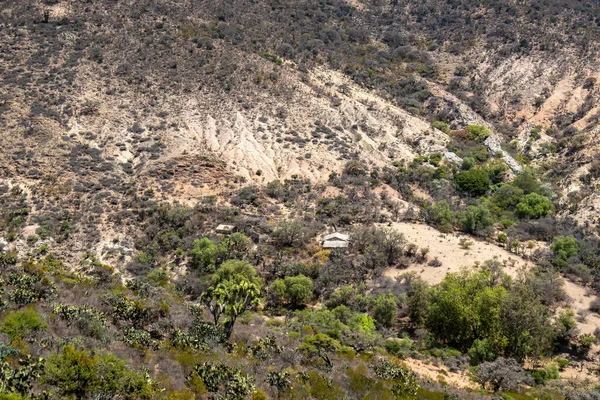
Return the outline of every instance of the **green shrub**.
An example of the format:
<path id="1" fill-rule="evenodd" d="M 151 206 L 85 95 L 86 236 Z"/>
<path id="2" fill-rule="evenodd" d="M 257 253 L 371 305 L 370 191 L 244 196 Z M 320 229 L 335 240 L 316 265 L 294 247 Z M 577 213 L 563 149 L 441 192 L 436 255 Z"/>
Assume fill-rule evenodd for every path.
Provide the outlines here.
<path id="1" fill-rule="evenodd" d="M 550 365 L 542 369 L 538 369 L 532 372 L 531 374 L 534 379 L 536 384 L 540 385 L 546 383 L 547 381 L 559 379 L 559 371 L 557 365 Z"/>
<path id="2" fill-rule="evenodd" d="M 47 328 L 47 324 L 39 313 L 33 309 L 27 309 L 22 311 L 12 311 L 5 314 L 0 321 L 0 331 L 13 340 L 20 339 L 31 333 L 39 331 Z"/>
<path id="3" fill-rule="evenodd" d="M 286 277 L 283 279 L 276 279 L 270 286 L 270 292 L 273 302 L 278 305 L 287 304 L 295 308 L 305 304 L 313 298 L 313 287 L 314 287 L 312 279 L 301 274 L 293 277 Z"/>
<path id="4" fill-rule="evenodd" d="M 100 351 L 93 354 L 85 350 L 76 349 L 73 345 L 67 345 L 59 352 L 52 354 L 48 357 L 44 376 L 42 380 L 46 383 L 58 387 L 60 394 L 65 398 L 73 396 L 79 399 L 88 398 L 91 393 L 103 393 L 110 398 L 137 399 L 152 399 L 156 385 L 143 374 L 130 369 L 124 361 L 112 354 Z"/>
<path id="5" fill-rule="evenodd" d="M 497 241 L 502 244 L 506 244 L 508 242 L 508 238 L 506 234 L 502 232 L 499 232 L 497 236 Z"/>
<path id="6" fill-rule="evenodd" d="M 559 371 L 563 371 L 568 366 L 570 362 L 566 359 L 559 358 L 555 360 L 557 364 Z"/>
<path id="7" fill-rule="evenodd" d="M 461 169 L 464 171 L 467 171 L 474 167 L 476 164 L 476 160 L 472 157 L 465 157 L 461 165 Z"/>
<path id="8" fill-rule="evenodd" d="M 547 215 L 551 212 L 552 206 L 552 202 L 546 197 L 540 195 L 536 193 L 530 193 L 525 196 L 516 206 L 516 213 L 519 218 L 536 219 L 540 218 Z"/>
<path id="9" fill-rule="evenodd" d="M 468 125 L 467 127 L 468 137 L 472 140 L 474 140 L 480 142 L 484 141 L 486 138 L 490 136 L 490 132 L 486 127 L 478 125 Z"/>
<path id="10" fill-rule="evenodd" d="M 492 225 L 493 221 L 492 217 L 490 213 L 485 207 L 481 206 L 469 206 L 466 210 L 458 214 L 458 219 L 461 230 L 467 233 L 472 234 L 476 234 L 485 228 Z"/>
<path id="11" fill-rule="evenodd" d="M 475 168 L 455 174 L 455 181 L 459 190 L 464 193 L 474 196 L 480 196 L 485 194 L 490 189 L 491 182 L 487 173 L 483 170 Z"/>
<path id="12" fill-rule="evenodd" d="M 580 247 L 579 242 L 574 238 L 570 236 L 557 236 L 554 240 L 550 247 L 553 254 L 553 258 L 552 263 L 556 266 L 560 268 L 565 268 L 568 264 L 568 260 L 569 258 L 578 254 Z"/>
<path id="13" fill-rule="evenodd" d="M 449 124 L 442 121 L 437 120 L 432 123 L 432 127 L 441 131 L 445 133 L 449 133 L 450 131 L 450 126 Z"/>
<path id="14" fill-rule="evenodd" d="M 488 339 L 476 339 L 471 347 L 467 353 L 471 360 L 471 365 L 477 365 L 485 361 L 492 361 L 496 358 L 496 354 L 493 348 L 490 343 Z"/>
<path id="15" fill-rule="evenodd" d="M 189 264 L 191 268 L 196 269 L 205 274 L 211 273 L 215 271 L 216 260 L 218 252 L 217 247 L 209 238 L 202 238 L 194 241 L 192 245 L 192 248 L 189 253 L 190 259 Z"/>

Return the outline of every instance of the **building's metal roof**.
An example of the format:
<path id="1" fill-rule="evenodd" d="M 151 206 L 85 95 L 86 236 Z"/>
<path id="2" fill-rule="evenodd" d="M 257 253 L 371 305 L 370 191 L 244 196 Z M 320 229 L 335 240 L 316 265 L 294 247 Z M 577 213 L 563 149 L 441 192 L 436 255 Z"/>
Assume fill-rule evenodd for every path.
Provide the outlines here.
<path id="1" fill-rule="evenodd" d="M 350 236 L 349 235 L 337 232 L 335 232 L 324 236 L 323 239 L 323 240 L 328 241 L 333 240 L 348 241 L 350 240 Z"/>

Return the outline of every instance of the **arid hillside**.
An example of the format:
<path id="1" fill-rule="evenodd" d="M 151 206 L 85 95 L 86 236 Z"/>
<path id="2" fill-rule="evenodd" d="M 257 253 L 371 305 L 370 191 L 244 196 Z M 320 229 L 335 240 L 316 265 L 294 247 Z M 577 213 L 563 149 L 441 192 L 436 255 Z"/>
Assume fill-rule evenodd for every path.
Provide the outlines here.
<path id="1" fill-rule="evenodd" d="M 600 345 L 600 3 L 589 0 L 0 0 L 0 400 L 93 399 L 394 399 L 599 399 Z"/>

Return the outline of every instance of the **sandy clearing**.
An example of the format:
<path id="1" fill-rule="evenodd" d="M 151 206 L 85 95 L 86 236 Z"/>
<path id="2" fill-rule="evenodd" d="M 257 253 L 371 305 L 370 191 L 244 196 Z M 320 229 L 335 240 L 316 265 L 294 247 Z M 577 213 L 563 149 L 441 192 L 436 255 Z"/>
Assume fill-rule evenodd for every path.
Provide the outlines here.
<path id="1" fill-rule="evenodd" d="M 441 267 L 432 267 L 425 265 L 412 265 L 408 268 L 400 270 L 392 268 L 385 270 L 384 275 L 392 278 L 406 272 L 415 271 L 425 280 L 431 284 L 439 284 L 448 272 L 457 272 L 463 267 L 471 267 L 477 263 L 482 263 L 487 260 L 496 259 L 502 262 L 506 261 L 505 272 L 512 276 L 516 276 L 519 270 L 527 267 L 527 262 L 518 256 L 492 244 L 478 241 L 467 235 L 457 234 L 444 234 L 427 225 L 404 222 L 390 224 L 392 228 L 404 234 L 408 241 L 415 244 L 421 248 L 429 246 L 429 259 L 438 258 L 442 263 Z M 466 238 L 474 243 L 468 251 L 460 247 L 460 238 Z"/>
<path id="2" fill-rule="evenodd" d="M 578 327 L 582 334 L 593 334 L 595 329 L 600 327 L 600 315 L 589 311 L 590 304 L 597 297 L 594 295 L 589 293 L 587 288 L 565 279 L 564 289 L 567 294 L 572 300 L 571 307 L 576 314 L 588 315 L 585 317 L 584 322 L 578 322 Z"/>
<path id="3" fill-rule="evenodd" d="M 475 389 L 479 389 L 479 385 L 471 380 L 468 376 L 465 371 L 454 372 L 450 372 L 447 367 L 441 365 L 437 366 L 432 364 L 427 364 L 421 360 L 408 358 L 402 360 L 412 371 L 416 373 L 422 378 L 429 379 L 433 381 L 442 383 L 443 381 L 453 387 Z"/>

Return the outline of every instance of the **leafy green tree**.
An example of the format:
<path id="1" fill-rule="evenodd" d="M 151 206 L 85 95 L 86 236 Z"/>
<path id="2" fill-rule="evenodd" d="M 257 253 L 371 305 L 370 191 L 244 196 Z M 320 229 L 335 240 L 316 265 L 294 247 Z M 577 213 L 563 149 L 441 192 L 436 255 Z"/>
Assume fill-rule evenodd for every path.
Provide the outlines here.
<path id="1" fill-rule="evenodd" d="M 523 199 L 517 204 L 516 209 L 516 213 L 519 218 L 536 219 L 540 218 L 547 215 L 551 212 L 552 207 L 552 203 L 549 199 L 544 196 L 540 195 L 536 193 L 531 193 L 526 195 L 525 195 Z"/>
<path id="2" fill-rule="evenodd" d="M 409 292 L 408 302 L 409 316 L 411 321 L 415 326 L 420 327 L 424 325 L 427 318 L 427 313 L 430 303 L 430 289 L 428 283 L 421 279 L 415 279 L 411 284 Z"/>
<path id="3" fill-rule="evenodd" d="M 482 230 L 492 225 L 493 221 L 492 217 L 488 209 L 483 206 L 477 206 L 471 205 L 464 211 L 458 213 L 458 220 L 462 231 L 471 234 L 477 234 Z"/>
<path id="4" fill-rule="evenodd" d="M 39 331 L 47 328 L 47 324 L 39 313 L 34 309 L 29 308 L 21 311 L 12 311 L 6 312 L 0 321 L 0 332 L 4 333 L 12 340 L 20 339 L 31 333 Z"/>
<path id="5" fill-rule="evenodd" d="M 230 337 L 235 323 L 238 317 L 245 311 L 259 302 L 262 285 L 262 280 L 258 277 L 255 269 L 248 263 L 244 261 L 234 260 L 230 260 L 223 263 L 212 276 L 211 283 L 206 292 L 201 295 L 202 299 L 205 305 L 212 314 L 215 324 L 219 324 L 221 316 L 226 315 L 228 318 L 224 325 L 226 337 Z"/>
<path id="6" fill-rule="evenodd" d="M 297 349 L 302 353 L 310 357 L 315 357 L 324 361 L 329 368 L 333 367 L 330 357 L 331 353 L 335 352 L 340 346 L 338 341 L 323 333 L 317 333 L 317 334 L 304 337 L 302 345 Z"/>
<path id="7" fill-rule="evenodd" d="M 513 186 L 522 190 L 524 194 L 528 194 L 540 191 L 540 185 L 537 180 L 534 174 L 530 172 L 523 172 L 515 177 L 512 183 Z"/>
<path id="8" fill-rule="evenodd" d="M 429 212 L 429 218 L 431 222 L 433 222 L 440 231 L 446 233 L 451 231 L 452 229 L 453 213 L 447 201 L 441 200 L 432 206 Z"/>
<path id="9" fill-rule="evenodd" d="M 490 189 L 491 182 L 486 171 L 476 168 L 471 168 L 470 170 L 457 173 L 455 176 L 455 181 L 458 188 L 461 192 L 466 193 L 472 196 L 482 196 Z"/>
<path id="10" fill-rule="evenodd" d="M 502 210 L 512 209 L 517 206 L 523 197 L 525 192 L 519 188 L 509 184 L 503 184 L 494 194 L 492 198 L 492 203 Z"/>
<path id="11" fill-rule="evenodd" d="M 475 339 L 489 339 L 491 343 L 501 346 L 502 341 L 500 321 L 500 313 L 503 300 L 506 296 L 506 289 L 501 286 L 493 286 L 493 278 L 491 273 L 487 270 L 470 273 L 464 271 L 460 273 L 450 273 L 440 284 L 438 288 L 433 290 L 431 304 L 428 311 L 426 325 L 436 336 L 451 346 L 463 349 L 469 348 Z"/>
<path id="12" fill-rule="evenodd" d="M 486 338 L 484 339 L 475 339 L 472 345 L 469 349 L 467 353 L 469 355 L 470 359 L 472 365 L 477 365 L 482 362 L 489 361 L 493 361 L 496 357 L 496 352 L 489 340 Z"/>
<path id="13" fill-rule="evenodd" d="M 505 342 L 504 350 L 506 355 L 521 361 L 528 357 L 537 358 L 549 353 L 552 348 L 556 336 L 551 320 L 552 314 L 548 308 L 542 304 L 531 287 L 525 283 L 520 282 L 513 286 L 509 296 L 505 296 L 502 301 L 500 316 L 503 337 Z"/>
<path id="14" fill-rule="evenodd" d="M 277 244 L 283 247 L 300 247 L 306 244 L 307 240 L 310 235 L 310 233 L 305 224 L 297 220 L 293 220 L 289 221 L 282 221 L 273 233 L 273 238 Z"/>
<path id="15" fill-rule="evenodd" d="M 375 303 L 373 309 L 373 316 L 377 322 L 379 324 L 386 327 L 391 327 L 393 323 L 398 310 L 398 300 L 396 296 L 391 292 L 387 292 L 378 296 L 375 300 Z"/>
<path id="16" fill-rule="evenodd" d="M 204 273 L 210 273 L 214 272 L 218 254 L 217 246 L 213 242 L 213 241 L 207 238 L 202 238 L 194 241 L 191 249 L 189 253 L 190 259 L 189 266 Z"/>
<path id="17" fill-rule="evenodd" d="M 301 274 L 294 277 L 286 277 L 282 279 L 275 280 L 270 286 L 270 293 L 275 304 L 289 304 L 291 307 L 296 308 L 305 304 L 312 299 L 314 286 L 312 279 Z"/>

